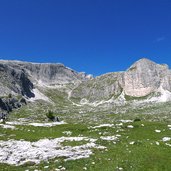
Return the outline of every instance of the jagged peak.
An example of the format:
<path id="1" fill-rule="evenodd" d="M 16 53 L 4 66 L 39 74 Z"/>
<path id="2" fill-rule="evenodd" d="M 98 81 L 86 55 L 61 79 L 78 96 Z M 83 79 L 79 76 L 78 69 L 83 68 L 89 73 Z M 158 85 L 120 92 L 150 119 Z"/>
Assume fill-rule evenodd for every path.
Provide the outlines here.
<path id="1" fill-rule="evenodd" d="M 153 61 L 147 58 L 142 58 L 140 59 L 133 64 L 133 65 L 137 65 L 140 64 L 138 65 L 151 64 L 156 64 L 156 65 L 158 64 Z"/>
<path id="2" fill-rule="evenodd" d="M 143 57 L 144 58 L 140 58 L 137 62 L 155 62 L 147 58 Z"/>
<path id="3" fill-rule="evenodd" d="M 140 59 L 134 63 L 129 67 L 127 71 L 129 71 L 135 69 L 136 67 L 140 68 L 139 67 L 147 68 L 153 66 L 158 65 L 158 64 L 151 60 L 147 58 L 142 58 Z"/>
<path id="4" fill-rule="evenodd" d="M 0 59 L 0 63 L 9 63 L 22 64 L 27 64 L 40 65 L 54 65 L 63 66 L 67 68 L 64 64 L 60 63 L 47 63 L 33 62 L 24 61 L 16 60 L 6 60 Z"/>
<path id="5" fill-rule="evenodd" d="M 162 68 L 169 69 L 169 66 L 166 64 L 158 64 L 155 62 L 147 58 L 142 58 L 140 59 L 130 66 L 127 71 L 129 71 L 137 67 L 140 68 L 138 67 L 145 68 L 150 68 L 158 66 L 158 67 Z"/>

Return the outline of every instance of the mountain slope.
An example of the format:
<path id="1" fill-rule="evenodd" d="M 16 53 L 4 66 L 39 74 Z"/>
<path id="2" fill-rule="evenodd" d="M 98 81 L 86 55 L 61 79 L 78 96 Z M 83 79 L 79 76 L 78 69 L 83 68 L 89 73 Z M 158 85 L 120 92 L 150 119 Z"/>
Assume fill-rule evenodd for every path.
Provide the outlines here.
<path id="1" fill-rule="evenodd" d="M 0 60 L 0 75 L 1 79 L 0 84 L 0 90 L 1 96 L 8 95 L 9 93 L 16 94 L 20 94 L 29 97 L 34 97 L 33 89 L 37 87 L 51 87 L 56 85 L 61 86 L 63 86 L 67 84 L 71 84 L 76 85 L 83 81 L 84 81 L 91 78 L 90 76 L 83 73 L 79 73 L 75 71 L 68 68 L 61 64 L 47 64 L 33 63 L 17 61 L 10 61 Z"/>
<path id="2" fill-rule="evenodd" d="M 92 102 L 103 100 L 109 100 L 110 98 L 117 99 L 117 97 L 121 94 L 125 96 L 126 100 L 130 99 L 134 99 L 134 100 L 142 97 L 147 98 L 149 95 L 154 94 L 155 96 L 160 94 L 162 95 L 166 90 L 169 93 L 171 90 L 171 72 L 168 67 L 167 65 L 161 65 L 157 64 L 154 62 L 147 59 L 143 58 L 133 64 L 128 70 L 124 72 L 112 73 L 107 74 L 97 77 L 92 80 L 89 80 L 83 83 L 82 83 L 76 88 L 72 91 L 71 95 L 71 99 L 80 99 L 80 103 L 81 102 L 83 98 L 85 100 L 83 101 Z M 165 99 L 166 101 L 171 99 L 170 98 L 169 96 L 168 99 Z"/>
<path id="3" fill-rule="evenodd" d="M 40 99 L 54 103 L 54 104 L 59 103 L 59 99 L 63 99 L 66 105 L 71 104 L 76 106 L 91 105 L 96 107 L 108 104 L 112 105 L 119 104 L 123 105 L 124 104 L 131 101 L 152 102 L 163 102 L 171 100 L 171 71 L 167 65 L 161 65 L 147 59 L 143 58 L 131 65 L 125 72 L 118 72 L 108 73 L 94 78 L 91 76 L 84 73 L 79 73 L 73 70 L 66 67 L 62 64 L 49 64 L 33 63 L 17 61 L 10 61 L 0 60 L 0 90 L 1 96 L 6 96 L 10 93 L 16 95 L 22 95 L 28 98 L 34 98 L 34 100 Z M 56 101 L 55 97 L 58 97 L 58 100 Z M 60 98 L 61 94 L 63 97 Z"/>

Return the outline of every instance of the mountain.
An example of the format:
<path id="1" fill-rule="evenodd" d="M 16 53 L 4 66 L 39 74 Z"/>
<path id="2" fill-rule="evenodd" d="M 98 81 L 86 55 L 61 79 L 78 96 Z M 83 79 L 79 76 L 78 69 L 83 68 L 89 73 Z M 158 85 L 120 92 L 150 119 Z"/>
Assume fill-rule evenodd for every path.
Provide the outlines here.
<path id="1" fill-rule="evenodd" d="M 171 71 L 167 65 L 163 64 L 158 64 L 146 58 L 142 58 L 131 66 L 126 71 L 109 73 L 94 78 L 90 75 L 84 73 L 80 73 L 73 70 L 61 64 L 39 63 L 35 63 L 16 61 L 12 61 L 0 60 L 0 91 L 1 97 L 9 94 L 18 95 L 22 95 L 28 99 L 37 100 L 41 99 L 47 101 L 51 103 L 60 103 L 62 98 L 66 102 L 65 107 L 69 104 L 77 106 L 82 106 L 87 105 L 96 107 L 99 106 L 106 106 L 106 104 L 115 105 L 121 105 L 132 102 L 134 103 L 141 102 L 139 103 L 156 102 L 163 102 L 171 100 Z M 58 97 L 58 101 L 54 101 L 55 97 Z"/>
<path id="2" fill-rule="evenodd" d="M 149 98 L 148 96 L 151 96 L 151 100 L 156 101 L 165 101 L 170 100 L 171 82 L 171 72 L 167 65 L 159 65 L 154 62 L 144 58 L 136 62 L 129 68 L 125 72 L 109 73 L 95 78 L 82 83 L 72 91 L 71 98 L 74 100 L 80 101 L 83 99 L 88 102 L 92 102 L 104 100 L 109 101 L 111 99 L 117 101 L 118 97 L 123 96 L 122 100 L 127 101 L 125 100 L 132 99 Z"/>
<path id="3" fill-rule="evenodd" d="M 156 91 L 161 87 L 166 90 L 167 90 L 171 91 L 171 72 L 168 67 L 167 65 L 160 65 L 153 62 L 147 59 L 141 59 L 135 63 L 124 73 L 123 84 L 123 88 L 125 92 L 126 96 L 127 95 L 138 97 L 149 95 L 151 93 Z"/>
<path id="4" fill-rule="evenodd" d="M 28 97 L 28 98 L 35 97 L 35 93 L 34 95 L 33 90 L 35 87 L 40 87 L 45 86 L 43 87 L 63 86 L 69 84 L 77 85 L 78 84 L 91 78 L 91 76 L 84 73 L 79 73 L 73 70 L 66 67 L 62 64 L 52 64 L 44 63 L 46 64 L 38 63 L 33 63 L 17 61 L 12 61 L 0 60 L 0 78 L 1 76 L 0 85 L 0 92 L 1 96 L 4 96 L 9 94 L 10 93 L 15 94 L 19 94 Z"/>

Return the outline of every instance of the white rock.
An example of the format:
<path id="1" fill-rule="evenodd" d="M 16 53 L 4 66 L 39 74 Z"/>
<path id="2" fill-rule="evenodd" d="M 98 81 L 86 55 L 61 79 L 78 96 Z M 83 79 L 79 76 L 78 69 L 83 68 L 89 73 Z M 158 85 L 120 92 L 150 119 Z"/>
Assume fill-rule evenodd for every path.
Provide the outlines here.
<path id="1" fill-rule="evenodd" d="M 71 136 L 72 134 L 72 132 L 70 131 L 63 131 L 62 133 L 66 135 Z"/>
<path id="2" fill-rule="evenodd" d="M 90 128 L 96 129 L 96 128 L 109 127 L 113 127 L 115 125 L 113 124 L 102 124 L 97 126 L 91 127 Z"/>
<path id="3" fill-rule="evenodd" d="M 160 130 L 155 130 L 156 133 L 160 133 L 162 131 Z"/>
<path id="4" fill-rule="evenodd" d="M 128 125 L 127 128 L 134 128 L 134 126 L 130 125 Z"/>
<path id="5" fill-rule="evenodd" d="M 114 141 L 118 140 L 118 137 L 116 136 L 101 136 L 100 139 L 108 141 Z"/>
<path id="6" fill-rule="evenodd" d="M 156 145 L 160 145 L 160 143 L 158 142 L 156 142 Z"/>
<path id="7" fill-rule="evenodd" d="M 129 123 L 133 122 L 133 120 L 119 120 L 123 123 Z"/>
<path id="8" fill-rule="evenodd" d="M 136 142 L 133 141 L 128 144 L 132 145 Z"/>
<path id="9" fill-rule="evenodd" d="M 7 125 L 28 125 L 38 127 L 50 127 L 59 125 L 68 124 L 64 122 L 65 121 L 57 122 L 53 122 L 39 123 L 31 123 L 23 122 L 19 121 L 21 122 L 15 121 L 13 122 L 6 122 Z"/>
<path id="10" fill-rule="evenodd" d="M 44 123 L 29 123 L 27 124 L 33 126 L 38 127 L 52 127 L 53 126 L 67 124 L 65 122 L 61 121 L 62 122 L 58 122 Z"/>
<path id="11" fill-rule="evenodd" d="M 164 137 L 162 140 L 163 142 L 170 141 L 171 139 L 170 137 Z"/>
<path id="12" fill-rule="evenodd" d="M 88 158 L 92 153 L 91 149 L 94 148 L 101 149 L 105 149 L 106 147 L 95 144 L 95 142 L 98 140 L 85 137 L 60 137 L 62 138 L 50 139 L 42 139 L 38 141 L 34 142 L 24 141 L 14 140 L 4 141 L 0 140 L 0 163 L 4 163 L 14 165 L 21 165 L 29 161 L 33 162 L 37 164 L 41 162 L 42 161 L 46 161 L 49 159 L 53 159 L 59 157 L 66 157 L 65 161 L 70 160 L 75 160 L 83 158 Z M 78 146 L 66 146 L 64 147 L 61 143 L 65 141 L 88 141 L 88 142 L 82 145 Z"/>
<path id="13" fill-rule="evenodd" d="M 16 127 L 11 125 L 4 124 L 0 124 L 1 127 L 5 129 L 14 129 L 12 130 L 16 129 Z"/>
<path id="14" fill-rule="evenodd" d="M 166 143 L 167 146 L 171 147 L 171 144 Z"/>

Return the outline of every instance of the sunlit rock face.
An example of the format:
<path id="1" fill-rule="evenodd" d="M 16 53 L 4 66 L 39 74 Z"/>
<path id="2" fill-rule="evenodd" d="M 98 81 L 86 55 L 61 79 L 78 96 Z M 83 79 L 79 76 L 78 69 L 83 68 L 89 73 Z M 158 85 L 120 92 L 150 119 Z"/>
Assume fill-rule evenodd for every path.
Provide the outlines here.
<path id="1" fill-rule="evenodd" d="M 155 91 L 161 86 L 163 86 L 163 88 L 170 91 L 171 89 L 170 85 L 171 85 L 170 79 L 171 77 L 171 73 L 167 65 L 160 65 L 153 62 L 147 59 L 143 58 L 135 63 L 124 73 L 124 77 L 123 88 L 126 94 L 130 96 L 141 97 L 141 96 L 145 96 Z"/>
<path id="2" fill-rule="evenodd" d="M 120 72 L 105 74 L 101 76 L 95 78 L 82 83 L 72 91 L 71 96 L 74 99 L 82 98 L 80 99 L 86 99 L 90 102 L 104 100 L 108 100 L 111 98 L 115 98 L 115 99 L 123 93 L 128 96 L 137 97 L 139 97 L 146 96 L 154 92 L 156 92 L 160 91 L 160 86 L 164 90 L 171 91 L 171 72 L 168 67 L 167 65 L 161 65 L 157 64 L 154 62 L 144 58 L 143 58 L 133 64 L 129 69 L 124 72 Z"/>
<path id="3" fill-rule="evenodd" d="M 0 91 L 1 97 L 10 94 L 22 95 L 30 98 L 35 97 L 35 99 L 40 99 L 44 100 L 49 98 L 43 95 L 44 90 L 54 88 L 62 92 L 65 88 L 65 93 L 69 93 L 67 99 L 75 103 L 87 104 L 94 103 L 98 104 L 109 102 L 115 103 L 115 100 L 125 101 L 125 96 L 138 97 L 143 97 L 155 93 L 161 94 L 170 99 L 171 83 L 171 71 L 167 65 L 161 65 L 147 59 L 143 58 L 136 62 L 130 67 L 126 71 L 120 72 L 113 72 L 102 75 L 94 78 L 90 75 L 88 75 L 82 72 L 77 72 L 71 69 L 66 67 L 62 64 L 40 63 L 35 63 L 16 61 L 12 61 L 0 60 Z M 37 98 L 35 91 L 37 94 Z"/>

